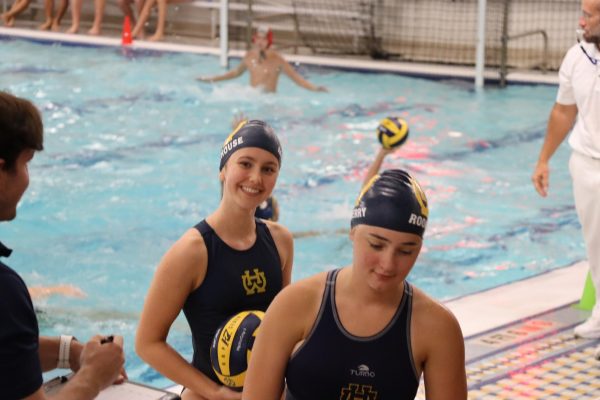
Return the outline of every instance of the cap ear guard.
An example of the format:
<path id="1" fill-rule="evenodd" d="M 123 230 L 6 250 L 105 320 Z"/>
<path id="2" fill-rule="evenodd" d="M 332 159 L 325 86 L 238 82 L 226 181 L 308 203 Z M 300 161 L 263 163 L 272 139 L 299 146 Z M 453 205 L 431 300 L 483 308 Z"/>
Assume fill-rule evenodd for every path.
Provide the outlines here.
<path id="1" fill-rule="evenodd" d="M 267 40 L 267 48 L 270 48 L 273 43 L 273 32 L 270 28 L 260 27 L 259 27 L 252 37 L 252 42 L 255 43 L 260 35 L 265 36 Z"/>

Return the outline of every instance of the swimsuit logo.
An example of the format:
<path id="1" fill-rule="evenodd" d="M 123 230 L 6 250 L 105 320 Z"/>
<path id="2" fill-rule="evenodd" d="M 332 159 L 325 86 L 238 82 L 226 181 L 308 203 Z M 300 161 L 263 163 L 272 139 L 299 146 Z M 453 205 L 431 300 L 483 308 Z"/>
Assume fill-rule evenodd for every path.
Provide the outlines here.
<path id="1" fill-rule="evenodd" d="M 350 371 L 350 375 L 352 376 L 367 377 L 374 378 L 375 376 L 375 372 L 371 371 L 367 365 L 362 364 L 357 367 L 357 369 L 351 369 Z"/>
<path id="2" fill-rule="evenodd" d="M 244 273 L 241 277 L 242 279 L 242 283 L 247 295 L 253 295 L 257 293 L 264 293 L 266 290 L 267 281 L 266 280 L 265 273 L 257 268 L 253 268 L 253 275 L 251 275 L 249 270 L 244 271 Z"/>
<path id="3" fill-rule="evenodd" d="M 378 400 L 378 394 L 371 385 L 349 384 L 348 387 L 341 388 L 340 400 Z"/>

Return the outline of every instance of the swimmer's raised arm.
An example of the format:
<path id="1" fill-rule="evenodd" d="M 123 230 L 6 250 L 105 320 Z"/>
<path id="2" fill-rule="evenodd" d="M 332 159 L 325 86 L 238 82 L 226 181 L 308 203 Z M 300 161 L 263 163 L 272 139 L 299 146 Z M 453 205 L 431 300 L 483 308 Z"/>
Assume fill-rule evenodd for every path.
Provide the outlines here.
<path id="1" fill-rule="evenodd" d="M 68 297 L 78 298 L 82 298 L 86 297 L 86 293 L 79 288 L 75 286 L 68 284 L 59 284 L 61 285 L 49 286 L 36 286 L 28 287 L 28 290 L 33 300 L 37 300 L 49 297 L 53 295 L 60 295 Z"/>
<path id="2" fill-rule="evenodd" d="M 313 84 L 307 80 L 302 77 L 291 65 L 282 58 L 281 60 L 282 71 L 291 79 L 298 85 L 308 90 L 319 92 L 328 92 L 328 89 L 324 86 L 318 86 Z"/>
<path id="3" fill-rule="evenodd" d="M 233 79 L 238 77 L 242 75 L 246 70 L 246 64 L 242 61 L 237 67 L 223 74 L 210 77 L 201 76 L 195 79 L 199 80 L 197 81 L 207 82 L 211 83 L 220 81 Z"/>
<path id="4" fill-rule="evenodd" d="M 370 166 L 364 179 L 362 186 L 364 187 L 379 171 L 383 162 L 384 158 L 395 150 L 395 148 L 387 149 L 382 146 L 379 150 L 373 162 Z"/>

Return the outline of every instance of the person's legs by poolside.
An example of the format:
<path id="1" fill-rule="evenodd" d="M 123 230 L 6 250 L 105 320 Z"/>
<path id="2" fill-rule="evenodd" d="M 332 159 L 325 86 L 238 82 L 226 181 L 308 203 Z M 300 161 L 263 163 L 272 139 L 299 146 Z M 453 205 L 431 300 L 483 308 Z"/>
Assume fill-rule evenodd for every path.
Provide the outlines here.
<path id="1" fill-rule="evenodd" d="M 164 31 L 166 20 L 168 0 L 144 0 L 143 7 L 140 12 L 138 20 L 132 31 L 132 38 L 142 38 L 144 26 L 148 20 L 153 6 L 156 4 L 158 13 L 156 29 L 155 33 L 148 39 L 151 41 L 159 41 L 164 39 Z"/>
<path id="2" fill-rule="evenodd" d="M 69 0 L 61 0 L 57 13 L 52 22 L 51 30 L 54 31 L 59 31 L 61 22 L 65 14 L 69 4 Z"/>
<path id="3" fill-rule="evenodd" d="M 95 9 L 94 14 L 94 21 L 92 26 L 88 32 L 88 34 L 93 35 L 100 35 L 102 28 L 102 23 L 104 14 L 105 4 L 105 0 L 94 0 Z"/>
<path id="4" fill-rule="evenodd" d="M 4 13 L 0 15 L 0 17 L 3 21 L 4 25 L 7 27 L 13 27 L 14 25 L 15 17 L 27 9 L 31 1 L 32 0 L 16 0 L 10 9 Z"/>
<path id="5" fill-rule="evenodd" d="M 573 189 L 576 209 L 582 228 L 592 280 L 596 289 L 596 303 L 589 319 L 574 329 L 575 335 L 584 338 L 600 338 L 600 220 L 600 160 L 595 160 L 586 156 L 573 152 L 570 159 L 569 166 L 573 182 Z"/>
<path id="6" fill-rule="evenodd" d="M 46 17 L 45 22 L 38 26 L 38 29 L 43 30 L 48 30 L 52 26 L 53 16 L 54 0 L 44 0 L 44 4 L 45 14 Z"/>
<path id="7" fill-rule="evenodd" d="M 166 22 L 167 6 L 167 0 L 157 0 L 158 16 L 157 25 L 155 33 L 150 37 L 149 41 L 161 41 L 164 37 L 164 30 Z"/>
<path id="8" fill-rule="evenodd" d="M 62 0 L 55 15 L 54 12 L 54 0 L 44 0 L 45 15 L 46 17 L 45 22 L 38 26 L 38 29 L 43 30 L 47 30 L 58 31 L 62 19 L 68 7 L 68 0 Z"/>
<path id="9" fill-rule="evenodd" d="M 83 0 L 72 0 L 71 13 L 72 23 L 71 27 L 65 32 L 68 33 L 73 34 L 78 33 L 80 22 L 80 17 L 81 13 L 82 3 Z"/>
<path id="10" fill-rule="evenodd" d="M 101 32 L 101 27 L 103 19 L 105 6 L 105 0 L 94 0 L 94 21 L 92 26 L 88 32 L 88 34 L 93 35 L 99 35 Z M 79 28 L 80 24 L 80 20 L 82 5 L 82 0 L 72 0 L 72 7 L 71 11 L 72 19 L 72 26 L 65 32 L 73 34 L 78 33 Z"/>
<path id="11" fill-rule="evenodd" d="M 139 11 L 138 19 L 134 26 L 132 30 L 132 38 L 140 38 L 143 31 L 144 30 L 144 26 L 148 20 L 150 16 L 151 10 L 157 0 L 146 0 L 140 12 Z"/>
<path id="12" fill-rule="evenodd" d="M 119 7 L 122 11 L 124 16 L 129 17 L 133 27 L 135 27 L 137 23 L 137 16 L 141 15 L 145 2 L 145 0 L 118 0 Z M 139 34 L 138 33 L 138 38 L 143 39 L 145 35 L 144 31 L 144 27 L 142 27 Z M 136 12 L 133 11 L 132 7 L 132 3 L 135 3 Z"/>

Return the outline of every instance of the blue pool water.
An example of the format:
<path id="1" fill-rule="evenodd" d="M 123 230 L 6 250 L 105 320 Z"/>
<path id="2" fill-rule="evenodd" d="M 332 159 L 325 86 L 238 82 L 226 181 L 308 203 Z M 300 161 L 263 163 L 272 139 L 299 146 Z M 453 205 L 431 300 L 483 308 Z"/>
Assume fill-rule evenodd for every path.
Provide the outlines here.
<path id="1" fill-rule="evenodd" d="M 327 94 L 304 91 L 282 76 L 278 94 L 264 94 L 246 86 L 248 76 L 216 85 L 198 84 L 193 77 L 221 72 L 216 57 L 186 54 L 143 52 L 124 54 L 119 49 L 52 45 L 5 39 L 0 41 L 0 88 L 33 100 L 43 113 L 46 130 L 45 150 L 31 162 L 31 186 L 19 207 L 17 220 L 0 226 L 0 239 L 15 250 L 9 261 L 30 285 L 74 284 L 87 293 L 86 299 L 55 297 L 39 302 L 42 335 L 72 332 L 83 339 L 97 332 L 119 332 L 125 335 L 129 378 L 163 386 L 169 382 L 142 363 L 132 351 L 138 315 L 155 268 L 163 253 L 184 231 L 212 211 L 219 202 L 218 161 L 220 146 L 230 129 L 230 121 L 237 112 L 269 121 L 279 134 L 284 148 L 283 167 L 275 192 L 282 207 L 281 222 L 293 232 L 316 231 L 320 234 L 295 241 L 294 279 L 350 262 L 351 246 L 346 234 L 336 232 L 348 226 L 351 209 L 363 176 L 378 147 L 374 132 L 379 120 L 389 115 L 403 115 L 410 124 L 410 141 L 386 161 L 385 167 L 405 167 L 414 173 L 426 189 L 431 209 L 425 249 L 409 279 L 436 298 L 448 299 L 527 277 L 584 259 L 584 251 L 573 205 L 567 166 L 568 148 L 562 145 L 552 162 L 551 197 L 542 200 L 532 189 L 530 177 L 557 88 L 550 86 L 518 86 L 474 92 L 470 83 L 451 80 L 436 81 L 385 74 L 349 72 L 302 66 L 298 70 L 313 82 L 331 88 Z M 168 341 L 186 356 L 191 356 L 191 342 L 185 321 L 178 318 Z"/>

